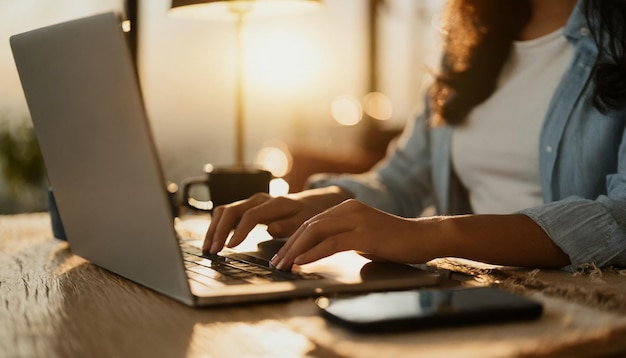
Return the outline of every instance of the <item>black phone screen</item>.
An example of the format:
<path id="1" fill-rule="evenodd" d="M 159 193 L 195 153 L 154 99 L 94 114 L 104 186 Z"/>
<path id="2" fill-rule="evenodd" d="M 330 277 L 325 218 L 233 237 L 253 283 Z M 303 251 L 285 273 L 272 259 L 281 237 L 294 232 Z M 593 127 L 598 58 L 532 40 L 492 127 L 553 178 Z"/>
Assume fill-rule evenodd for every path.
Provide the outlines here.
<path id="1" fill-rule="evenodd" d="M 517 295 L 493 288 L 484 287 L 464 288 L 430 289 L 371 293 L 357 296 L 336 298 L 320 297 L 316 302 L 323 315 L 335 322 L 359 331 L 376 331 L 406 329 L 421 329 L 444 326 L 534 319 L 542 314 L 543 308 L 541 304 L 524 296 Z"/>

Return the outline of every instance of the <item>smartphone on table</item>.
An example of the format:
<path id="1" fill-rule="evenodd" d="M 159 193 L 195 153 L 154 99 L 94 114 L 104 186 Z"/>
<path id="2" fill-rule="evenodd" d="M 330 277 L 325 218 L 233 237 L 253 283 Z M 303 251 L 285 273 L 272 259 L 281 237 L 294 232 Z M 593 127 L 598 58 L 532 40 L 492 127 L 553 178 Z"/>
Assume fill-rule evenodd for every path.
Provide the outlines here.
<path id="1" fill-rule="evenodd" d="M 451 326 L 537 319 L 543 314 L 543 307 L 541 303 L 527 297 L 506 292 L 495 288 L 486 287 L 460 288 L 424 289 L 405 291 L 378 292 L 346 297 L 318 297 L 316 303 L 323 316 L 335 323 L 359 332 L 389 332 L 403 330 L 415 330 Z"/>

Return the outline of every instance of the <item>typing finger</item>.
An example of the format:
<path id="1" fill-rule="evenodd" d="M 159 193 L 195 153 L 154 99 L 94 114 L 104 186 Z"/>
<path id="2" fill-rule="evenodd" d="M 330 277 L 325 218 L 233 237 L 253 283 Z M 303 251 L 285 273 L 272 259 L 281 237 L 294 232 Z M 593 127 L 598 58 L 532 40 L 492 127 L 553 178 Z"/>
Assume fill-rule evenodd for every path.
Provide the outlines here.
<path id="1" fill-rule="evenodd" d="M 205 235 L 205 239 L 203 243 L 203 247 L 202 248 L 203 252 L 208 252 L 213 242 L 218 224 L 220 222 L 222 214 L 224 207 L 218 207 L 213 210 L 212 217 L 209 227 Z"/>
<path id="2" fill-rule="evenodd" d="M 304 265 L 321 259 L 342 251 L 346 251 L 352 249 L 349 243 L 353 233 L 351 231 L 347 231 L 326 238 L 294 258 L 293 263 L 297 265 Z"/>
<path id="3" fill-rule="evenodd" d="M 206 246 L 208 246 L 208 251 L 212 254 L 219 252 L 222 248 L 232 229 L 237 223 L 239 219 L 239 215 L 235 207 L 216 207 L 215 213 L 217 214 L 215 219 L 212 220 L 211 224 L 214 228 L 210 240 L 210 244 L 205 241 Z"/>
<path id="4" fill-rule="evenodd" d="M 316 253 L 320 258 L 331 255 L 337 252 L 347 250 L 345 246 L 342 242 L 338 241 L 336 235 L 352 230 L 353 226 L 350 221 L 345 218 L 329 217 L 325 217 L 320 214 L 305 223 L 296 231 L 279 252 L 272 262 L 277 268 L 282 270 L 290 268 L 296 258 L 307 252 L 324 241 L 330 241 L 322 246 L 325 250 L 324 256 L 319 256 L 321 252 Z"/>
<path id="5" fill-rule="evenodd" d="M 283 198 L 265 198 L 265 200 L 259 200 L 258 204 L 243 213 L 228 244 L 228 247 L 234 247 L 241 243 L 255 226 L 259 224 L 265 224 L 271 222 L 276 219 L 291 215 L 294 211 L 292 202 Z"/>
<path id="6" fill-rule="evenodd" d="M 203 244 L 203 251 L 214 254 L 221 250 L 232 229 L 236 226 L 245 212 L 251 208 L 266 200 L 270 196 L 265 197 L 266 194 L 259 194 L 247 199 L 215 208 L 213 212 L 213 216 Z"/>

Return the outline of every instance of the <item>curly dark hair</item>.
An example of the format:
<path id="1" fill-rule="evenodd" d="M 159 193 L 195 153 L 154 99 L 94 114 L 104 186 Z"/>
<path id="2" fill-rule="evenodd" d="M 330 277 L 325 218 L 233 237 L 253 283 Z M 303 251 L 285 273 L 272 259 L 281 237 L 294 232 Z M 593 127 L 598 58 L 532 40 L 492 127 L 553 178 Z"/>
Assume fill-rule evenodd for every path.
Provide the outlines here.
<path id="1" fill-rule="evenodd" d="M 440 71 L 429 91 L 429 96 L 433 113 L 433 123 L 462 124 L 471 109 L 485 100 L 495 91 L 498 76 L 509 56 L 513 42 L 530 19 L 532 8 L 529 0 L 504 1 L 500 0 L 449 0 L 444 15 L 444 45 Z M 603 112 L 626 107 L 626 56 L 624 52 L 626 45 L 626 0 L 585 0 L 584 9 L 588 24 L 596 20 L 599 25 L 600 31 L 592 35 L 600 50 L 593 68 L 593 105 Z"/>
<path id="2" fill-rule="evenodd" d="M 599 49 L 599 53 L 593 68 L 593 104 L 601 111 L 605 113 L 611 110 L 623 108 L 626 104 L 626 0 L 586 0 L 585 9 L 588 24 L 595 19 L 599 19 L 601 33 L 591 33 Z"/>

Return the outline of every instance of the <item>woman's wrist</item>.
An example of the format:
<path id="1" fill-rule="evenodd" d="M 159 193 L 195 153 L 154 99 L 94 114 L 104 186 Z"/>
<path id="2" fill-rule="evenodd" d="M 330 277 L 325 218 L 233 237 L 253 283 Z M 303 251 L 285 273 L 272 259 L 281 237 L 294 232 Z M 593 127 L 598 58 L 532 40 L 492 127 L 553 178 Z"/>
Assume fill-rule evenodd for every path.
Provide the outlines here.
<path id="1" fill-rule="evenodd" d="M 420 253 L 420 257 L 418 261 L 421 263 L 429 261 L 437 258 L 449 256 L 449 251 L 447 241 L 447 237 L 451 236 L 445 231 L 449 231 L 445 222 L 447 217 L 443 216 L 431 216 L 413 219 L 415 226 L 414 232 L 418 233 L 415 242 L 418 246 L 414 251 Z"/>
<path id="2" fill-rule="evenodd" d="M 417 219 L 421 236 L 429 242 L 421 242 L 425 255 L 432 258 L 449 257 L 459 257 L 494 264 L 513 266 L 540 267 L 561 267 L 569 264 L 569 259 L 563 251 L 555 245 L 545 232 L 535 223 L 526 216 L 518 214 L 511 215 L 469 215 L 447 216 Z"/>

